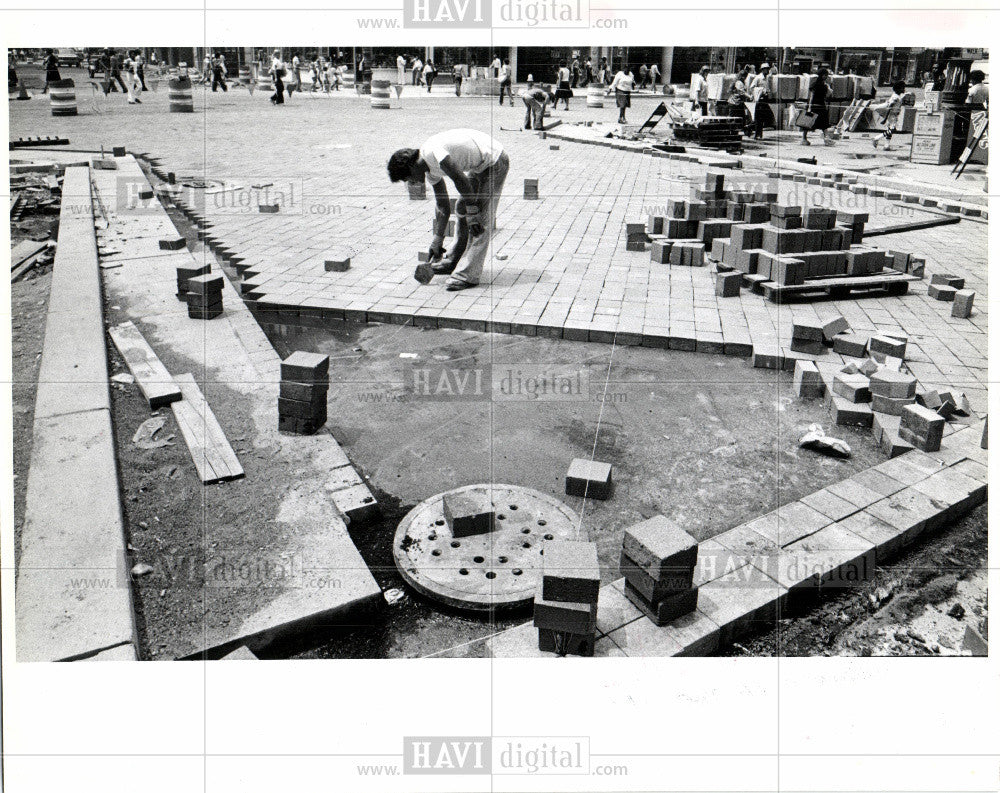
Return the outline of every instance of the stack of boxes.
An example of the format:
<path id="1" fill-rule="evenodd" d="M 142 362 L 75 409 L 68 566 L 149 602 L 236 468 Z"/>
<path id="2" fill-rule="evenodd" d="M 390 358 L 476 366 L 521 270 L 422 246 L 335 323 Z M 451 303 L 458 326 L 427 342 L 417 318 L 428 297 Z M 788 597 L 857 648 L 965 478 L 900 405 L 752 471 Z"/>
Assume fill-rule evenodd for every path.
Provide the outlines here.
<path id="1" fill-rule="evenodd" d="M 914 121 L 910 161 L 940 165 L 950 162 L 955 125 L 955 112 L 950 110 L 942 110 L 935 112 L 918 112 Z"/>
<path id="2" fill-rule="evenodd" d="M 540 588 L 535 597 L 533 622 L 538 631 L 539 650 L 562 655 L 570 654 L 593 657 L 596 638 L 597 605 L 600 587 L 600 572 L 596 543 L 581 541 L 551 541 L 546 543 L 543 552 L 543 568 Z"/>
<path id="3" fill-rule="evenodd" d="M 188 308 L 188 316 L 195 319 L 208 320 L 218 317 L 223 314 L 223 301 L 222 297 L 223 285 L 223 275 L 207 273 L 188 278 L 186 284 L 186 300 Z"/>
<path id="4" fill-rule="evenodd" d="M 297 351 L 282 362 L 278 404 L 279 431 L 308 435 L 314 434 L 327 421 L 327 395 L 329 383 L 329 357 L 320 354 Z"/>
<path id="5" fill-rule="evenodd" d="M 625 579 L 624 591 L 629 600 L 657 625 L 664 625 L 695 609 L 697 605 L 698 591 L 693 581 L 698 552 L 698 544 L 692 536 L 663 516 L 656 516 L 625 530 L 620 566 Z"/>

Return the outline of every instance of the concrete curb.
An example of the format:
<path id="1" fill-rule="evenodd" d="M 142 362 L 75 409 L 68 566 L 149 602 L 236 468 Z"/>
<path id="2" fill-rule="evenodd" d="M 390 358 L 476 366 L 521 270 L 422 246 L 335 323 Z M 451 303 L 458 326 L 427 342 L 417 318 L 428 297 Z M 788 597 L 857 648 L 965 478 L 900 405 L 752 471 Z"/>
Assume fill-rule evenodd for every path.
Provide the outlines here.
<path id="1" fill-rule="evenodd" d="M 21 661 L 136 659 L 135 636 L 111 421 L 99 275 L 88 167 L 68 167 L 65 174 L 59 229 L 34 416 L 34 445 L 30 463 L 21 554 L 15 589 L 17 659 Z"/>

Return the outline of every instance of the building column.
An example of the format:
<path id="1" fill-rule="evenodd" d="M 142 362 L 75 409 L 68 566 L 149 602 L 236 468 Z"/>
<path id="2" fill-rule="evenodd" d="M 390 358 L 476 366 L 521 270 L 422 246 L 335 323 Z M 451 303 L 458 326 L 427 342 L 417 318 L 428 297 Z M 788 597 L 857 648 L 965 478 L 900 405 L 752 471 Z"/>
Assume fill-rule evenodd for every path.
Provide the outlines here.
<path id="1" fill-rule="evenodd" d="M 508 57 L 510 64 L 512 84 L 517 82 L 517 47 L 511 46 L 508 52 Z"/>
<path id="2" fill-rule="evenodd" d="M 673 51 L 673 47 L 663 47 L 661 53 L 661 57 L 660 66 L 661 76 L 665 84 L 670 84 L 672 75 Z"/>

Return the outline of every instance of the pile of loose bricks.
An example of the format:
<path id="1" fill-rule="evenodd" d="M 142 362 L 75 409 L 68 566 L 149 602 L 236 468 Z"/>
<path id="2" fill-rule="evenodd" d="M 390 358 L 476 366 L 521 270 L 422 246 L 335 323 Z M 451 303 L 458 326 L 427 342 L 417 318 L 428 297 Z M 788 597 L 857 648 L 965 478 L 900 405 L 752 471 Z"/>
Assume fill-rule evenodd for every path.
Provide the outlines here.
<path id="1" fill-rule="evenodd" d="M 694 575 L 698 554 L 698 543 L 692 536 L 663 516 L 656 516 L 627 529 L 624 535 L 620 566 L 624 580 L 624 592 L 630 601 L 657 625 L 664 625 L 697 608 L 698 589 L 694 584 Z"/>
<path id="2" fill-rule="evenodd" d="M 820 357 L 829 346 L 836 353 L 858 361 L 827 364 L 820 360 L 802 358 L 795 361 L 793 388 L 798 398 L 828 398 L 835 425 L 870 427 L 881 450 L 892 458 L 915 448 L 925 452 L 938 451 L 949 418 L 970 416 L 973 412 L 964 394 L 950 391 L 920 390 L 916 379 L 905 370 L 906 336 L 885 334 L 869 338 L 849 332 L 849 326 L 842 316 L 835 316 L 824 320 L 793 322 L 791 349 Z"/>
<path id="3" fill-rule="evenodd" d="M 971 318 L 975 293 L 972 289 L 965 289 L 965 280 L 957 276 L 943 273 L 932 275 L 928 290 L 928 295 L 936 300 L 944 302 L 953 302 L 951 316 L 964 319 Z"/>
<path id="4" fill-rule="evenodd" d="M 282 361 L 278 403 L 278 422 L 280 431 L 296 434 L 310 435 L 316 433 L 327 421 L 327 397 L 329 381 L 329 357 L 321 354 L 296 351 Z"/>
<path id="5" fill-rule="evenodd" d="M 778 193 L 765 189 L 726 190 L 724 173 L 707 171 L 703 187 L 692 187 L 690 199 L 668 199 L 666 216 L 649 215 L 644 230 L 637 224 L 627 224 L 627 250 L 645 250 L 645 242 L 651 242 L 651 261 L 661 264 L 703 266 L 707 257 L 721 265 L 716 288 L 720 296 L 737 296 L 744 275 L 752 275 L 783 286 L 802 285 L 806 279 L 881 274 L 886 267 L 922 277 L 925 261 L 918 256 L 861 245 L 868 213 L 816 207 L 778 205 Z"/>

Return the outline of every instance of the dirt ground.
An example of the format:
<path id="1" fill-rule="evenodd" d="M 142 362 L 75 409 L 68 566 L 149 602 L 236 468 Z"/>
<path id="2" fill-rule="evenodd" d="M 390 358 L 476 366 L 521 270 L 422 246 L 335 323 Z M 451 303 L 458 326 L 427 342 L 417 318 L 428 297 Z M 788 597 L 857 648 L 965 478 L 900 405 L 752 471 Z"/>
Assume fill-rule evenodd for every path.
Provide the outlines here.
<path id="1" fill-rule="evenodd" d="M 859 587 L 824 600 L 821 606 L 800 617 L 781 620 L 774 630 L 731 648 L 726 655 L 781 656 L 839 655 L 844 656 L 918 656 L 963 654 L 967 627 L 988 640 L 987 567 L 987 504 L 982 504 L 953 526 L 924 542 L 891 565 L 877 568 L 869 581 Z"/>

